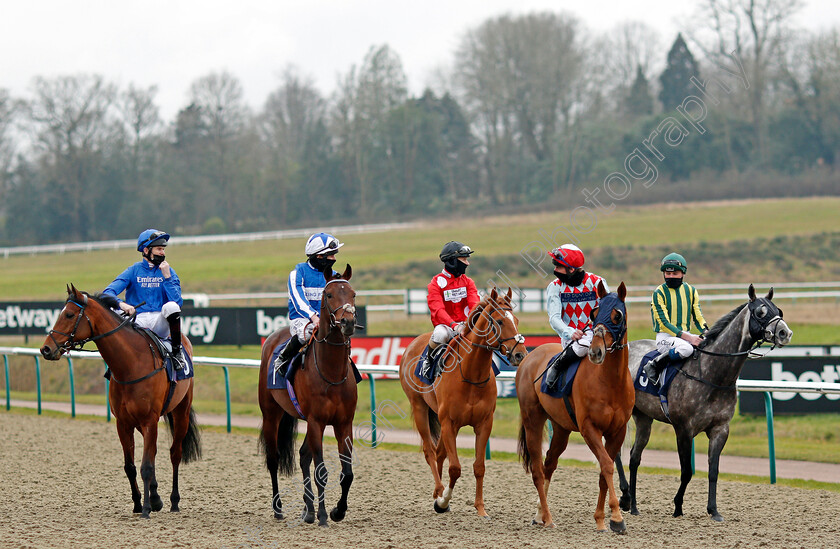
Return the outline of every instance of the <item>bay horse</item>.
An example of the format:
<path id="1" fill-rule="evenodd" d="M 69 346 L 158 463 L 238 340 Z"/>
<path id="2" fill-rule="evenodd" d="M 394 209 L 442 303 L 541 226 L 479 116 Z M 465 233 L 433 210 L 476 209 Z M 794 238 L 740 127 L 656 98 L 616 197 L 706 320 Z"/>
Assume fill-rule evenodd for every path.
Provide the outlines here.
<path id="1" fill-rule="evenodd" d="M 625 299 L 626 287 L 622 281 L 616 293 L 608 294 L 600 281 L 597 290 L 599 305 L 592 312 L 594 335 L 588 355 L 583 357 L 574 379 L 568 407 L 563 398 L 556 398 L 540 392 L 540 383 L 550 359 L 563 349 L 562 344 L 552 343 L 539 346 L 521 363 L 516 375 L 516 388 L 520 406 L 521 420 L 518 448 L 525 470 L 530 472 L 539 496 L 539 508 L 532 523 L 555 527 L 546 501 L 548 488 L 560 454 L 566 449 L 570 432 L 579 431 L 600 464 L 599 494 L 594 517 L 598 531 L 606 531 L 604 504 L 609 491 L 610 527 L 615 533 L 624 533 L 626 529 L 613 483 L 614 459 L 618 455 L 626 434 L 626 429 L 634 404 L 634 391 L 628 368 L 627 332 Z M 543 431 L 547 419 L 553 425 L 553 435 L 543 464 L 542 459 Z"/>
<path id="2" fill-rule="evenodd" d="M 341 276 L 329 269 L 325 273 L 326 283 L 322 296 L 318 327 L 306 350 L 302 368 L 295 373 L 293 388 L 307 426 L 305 439 L 300 449 L 300 466 L 303 472 L 305 508 L 302 517 L 305 522 L 314 523 L 315 514 L 310 477 L 310 464 L 315 460 L 315 481 L 318 491 L 318 509 L 317 516 L 320 526 L 328 526 L 324 493 L 328 478 L 323 458 L 323 437 L 325 426 L 332 425 L 337 439 L 342 470 L 340 474 L 341 497 L 329 516 L 335 522 L 342 521 L 346 514 L 349 489 L 353 479 L 353 422 L 357 401 L 357 387 L 350 359 L 350 339 L 356 329 L 355 292 L 349 282 L 352 275 L 352 268 L 348 265 Z M 262 345 L 258 397 L 263 419 L 261 429 L 260 440 L 272 484 L 272 508 L 276 519 L 284 519 L 277 477 L 278 471 L 286 477 L 294 472 L 294 450 L 299 414 L 287 390 L 268 389 L 267 378 L 273 368 L 272 355 L 275 347 L 292 336 L 288 327 L 272 333 Z"/>
<path id="3" fill-rule="evenodd" d="M 757 298 L 752 283 L 748 289 L 749 300 L 724 316 L 707 331 L 694 356 L 686 361 L 672 381 L 667 396 L 669 403 L 667 416 L 663 411 L 658 396 L 637 390 L 633 418 L 637 430 L 630 456 L 630 484 L 626 481 L 620 457 L 616 460 L 622 492 L 621 505 L 633 515 L 639 515 L 636 497 L 637 473 L 643 451 L 649 440 L 653 420 L 672 424 L 676 435 L 681 472 L 679 488 L 674 498 L 674 518 L 683 515 L 683 499 L 688 484 L 692 477 L 691 455 L 693 438 L 704 431 L 709 439 L 708 454 L 708 470 L 709 486 L 707 512 L 714 521 L 721 522 L 723 518 L 717 509 L 716 494 L 720 455 L 729 435 L 729 423 L 733 416 L 737 400 L 736 383 L 744 363 L 753 349 L 765 341 L 775 346 L 786 346 L 792 338 L 792 331 L 782 318 L 783 313 L 772 301 L 773 289 L 763 298 Z M 642 357 L 657 347 L 654 340 L 638 340 L 630 343 L 630 372 L 635 379 Z"/>
<path id="4" fill-rule="evenodd" d="M 161 511 L 163 504 L 159 495 L 154 464 L 157 450 L 158 420 L 164 415 L 173 438 L 170 452 L 173 474 L 170 512 L 179 512 L 178 470 L 181 463 L 188 463 L 201 457 L 200 434 L 192 407 L 193 389 L 193 377 L 178 382 L 169 398 L 170 383 L 165 372 L 164 361 L 148 336 L 135 328 L 131 317 L 124 317 L 111 309 L 118 309 L 118 301 L 111 296 L 91 295 L 68 285 L 68 297 L 40 351 L 47 360 L 57 360 L 69 350 L 80 350 L 88 342 L 94 343 L 110 371 L 109 401 L 124 454 L 124 470 L 130 484 L 135 513 L 142 513 L 142 517 L 148 519 L 151 511 Z M 139 431 L 143 438 L 143 455 L 141 463 L 141 477 L 144 485 L 142 504 L 134 464 L 134 430 Z M 185 335 L 182 340 L 183 351 L 192 357 L 192 347 Z"/>
<path id="5" fill-rule="evenodd" d="M 461 426 L 471 425 L 476 435 L 474 473 L 476 480 L 476 491 L 474 505 L 479 515 L 488 518 L 483 499 L 483 481 L 485 470 L 485 451 L 492 427 L 497 395 L 495 376 L 491 368 L 493 351 L 498 351 L 506 355 L 512 365 L 517 366 L 527 353 L 524 344 L 524 338 L 518 331 L 518 320 L 512 313 L 510 288 L 503 297 L 494 288 L 489 295 L 485 296 L 470 313 L 463 333 L 452 339 L 439 359 L 444 369 L 432 385 L 425 385 L 415 373 L 417 361 L 430 338 L 431 333 L 422 334 L 413 340 L 406 349 L 400 364 L 400 380 L 411 406 L 413 420 L 422 440 L 422 449 L 434 479 L 434 509 L 439 513 L 448 511 L 454 487 L 461 474 L 461 467 L 456 448 L 456 437 Z M 449 485 L 444 489 L 441 479 L 445 459 L 449 460 Z"/>

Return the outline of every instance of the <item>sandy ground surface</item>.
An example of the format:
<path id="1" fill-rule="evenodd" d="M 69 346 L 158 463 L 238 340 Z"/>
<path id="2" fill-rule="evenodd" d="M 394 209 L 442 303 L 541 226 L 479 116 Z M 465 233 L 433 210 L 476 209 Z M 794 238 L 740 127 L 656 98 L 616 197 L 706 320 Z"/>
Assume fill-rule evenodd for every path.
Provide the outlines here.
<path id="1" fill-rule="evenodd" d="M 674 547 L 709 548 L 732 547 L 840 547 L 840 493 L 725 481 L 719 485 L 718 503 L 726 522 L 717 524 L 706 517 L 706 482 L 700 479 L 689 485 L 683 518 L 671 518 L 672 499 L 679 482 L 673 475 L 640 475 L 640 516 L 625 515 L 628 535 L 596 533 L 592 516 L 597 495 L 597 471 L 590 467 L 564 467 L 557 470 L 548 499 L 558 527 L 552 530 L 530 525 L 536 506 L 536 493 L 530 478 L 517 463 L 489 461 L 484 493 L 491 521 L 478 517 L 472 507 L 475 485 L 470 460 L 463 460 L 464 475 L 456 487 L 450 512 L 439 516 L 432 510 L 430 474 L 420 453 L 357 447 L 356 479 L 351 489 L 348 518 L 325 529 L 302 523 L 296 518 L 302 506 L 299 476 L 280 480 L 287 520 L 275 521 L 270 509 L 270 483 L 254 436 L 203 432 L 204 460 L 180 468 L 181 513 L 157 512 L 147 521 L 132 513 L 130 495 L 114 425 L 105 423 L 4 413 L 0 419 L 0 547 L 31 548 L 63 547 L 154 548 L 185 547 L 486 547 L 618 547 L 627 548 Z M 172 471 L 167 453 L 168 435 L 160 435 L 157 476 L 167 510 Z M 330 479 L 327 496 L 328 510 L 338 498 L 336 448 L 328 446 Z"/>

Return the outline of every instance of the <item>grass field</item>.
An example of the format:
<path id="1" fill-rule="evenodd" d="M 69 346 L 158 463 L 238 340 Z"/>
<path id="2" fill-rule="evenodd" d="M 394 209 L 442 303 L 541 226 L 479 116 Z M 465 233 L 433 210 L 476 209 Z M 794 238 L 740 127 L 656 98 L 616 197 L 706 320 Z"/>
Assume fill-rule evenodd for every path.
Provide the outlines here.
<path id="1" fill-rule="evenodd" d="M 753 282 L 765 289 L 772 282 L 840 280 L 840 197 L 815 198 L 633 207 L 618 206 L 612 214 L 599 217 L 591 231 L 573 233 L 587 254 L 587 269 L 605 276 L 614 287 L 620 279 L 632 284 L 659 283 L 658 261 L 667 251 L 680 250 L 689 260 L 689 280 L 695 283 L 744 283 Z M 497 271 L 501 270 L 521 287 L 544 287 L 549 280 L 538 275 L 519 254 L 522 249 L 534 254 L 551 246 L 542 236 L 559 244 L 570 239 L 562 231 L 569 226 L 569 211 L 419 223 L 414 228 L 377 234 L 339 236 L 345 243 L 338 266 L 353 264 L 355 289 L 423 287 L 440 268 L 437 256 L 443 243 L 454 238 L 468 243 L 477 251 L 469 274 L 481 285 L 490 278 L 499 282 Z M 228 292 L 285 291 L 286 274 L 302 257 L 303 240 L 289 240 L 169 247 L 168 258 L 181 277 L 183 292 Z M 64 300 L 67 282 L 88 291 L 99 291 L 139 255 L 131 249 L 67 254 L 0 258 L 0 301 L 35 300 Z M 777 453 L 780 458 L 840 462 L 840 418 L 836 415 L 776 418 Z M 837 300 L 780 301 L 797 345 L 840 345 L 840 309 Z M 766 425 L 764 417 L 735 417 L 726 454 L 767 456 Z M 427 318 L 396 313 L 369 313 L 369 335 L 414 335 L 432 328 Z M 199 367 L 195 407 L 206 412 L 224 413 L 224 380 L 221 368 Z M 257 415 L 255 370 L 230 368 L 233 413 Z M 104 403 L 100 366 L 79 366 L 75 374 L 78 400 Z M 518 423 L 517 401 L 501 399 L 497 408 L 494 436 L 515 436 Z M 30 359 L 24 364 L 12 361 L 13 395 L 34 399 L 34 374 Z M 69 399 L 66 368 L 44 367 L 45 399 Z M 651 338 L 648 307 L 629 306 L 629 338 Z M 257 347 L 199 347 L 195 354 L 237 358 L 258 358 Z M 549 332 L 544 313 L 520 314 L 520 331 L 527 336 Z M 378 400 L 390 399 L 407 411 L 406 399 L 396 382 L 377 383 Z M 669 426 L 657 425 L 649 447 L 673 450 L 676 442 Z M 703 307 L 710 323 L 736 305 L 714 303 Z M 360 385 L 358 418 L 370 412 L 367 382 Z M 395 428 L 411 428 L 407 418 L 392 418 Z M 0 345 L 21 345 L 22 340 L 5 338 Z M 697 437 L 697 449 L 704 449 L 705 437 Z M 35 348 L 42 343 L 34 337 L 27 345 Z"/>

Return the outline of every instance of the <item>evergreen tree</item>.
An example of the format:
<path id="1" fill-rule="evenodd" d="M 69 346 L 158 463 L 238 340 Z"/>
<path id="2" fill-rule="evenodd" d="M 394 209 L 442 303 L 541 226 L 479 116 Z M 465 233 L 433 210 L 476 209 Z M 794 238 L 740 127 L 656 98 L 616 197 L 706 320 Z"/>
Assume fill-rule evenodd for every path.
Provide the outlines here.
<path id="1" fill-rule="evenodd" d="M 689 95 L 695 94 L 697 90 L 692 84 L 690 80 L 692 76 L 699 78 L 698 64 L 689 50 L 681 34 L 678 35 L 668 54 L 667 61 L 667 66 L 660 77 L 661 87 L 659 98 L 666 112 L 678 106 Z"/>
<path id="2" fill-rule="evenodd" d="M 649 84 L 644 74 L 640 65 L 637 65 L 637 70 L 636 77 L 625 100 L 625 113 L 632 118 L 652 114 L 653 110 L 653 99 L 650 93 Z"/>

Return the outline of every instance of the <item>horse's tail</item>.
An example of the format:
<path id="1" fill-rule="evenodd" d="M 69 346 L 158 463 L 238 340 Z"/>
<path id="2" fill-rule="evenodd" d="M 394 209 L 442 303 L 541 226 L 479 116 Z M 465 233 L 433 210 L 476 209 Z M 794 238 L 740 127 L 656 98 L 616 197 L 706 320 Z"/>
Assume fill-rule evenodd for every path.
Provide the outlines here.
<path id="1" fill-rule="evenodd" d="M 287 413 L 283 413 L 277 428 L 276 439 L 276 458 L 273 458 L 267 450 L 264 431 L 260 430 L 259 445 L 266 458 L 266 466 L 271 470 L 270 460 L 277 459 L 277 464 L 278 472 L 285 476 L 290 476 L 294 473 L 295 465 L 295 459 L 294 446 L 297 435 L 298 422 L 297 418 Z"/>
<path id="2" fill-rule="evenodd" d="M 438 415 L 429 407 L 428 412 L 429 426 L 430 434 L 434 443 L 437 444 L 439 440 L 440 436 L 441 427 Z"/>
<path id="3" fill-rule="evenodd" d="M 526 432 L 524 424 L 520 423 L 520 427 L 517 448 L 519 457 L 523 464 L 524 469 L 527 473 L 531 473 L 531 463 L 532 459 L 529 451 L 527 445 Z"/>
<path id="4" fill-rule="evenodd" d="M 198 426 L 194 409 L 191 407 L 189 413 L 187 431 L 181 445 L 182 455 L 181 462 L 186 464 L 201 459 L 202 456 L 200 431 Z M 174 430 L 175 428 L 172 413 L 167 413 L 165 417 L 170 430 L 170 434 L 174 437 Z"/>

